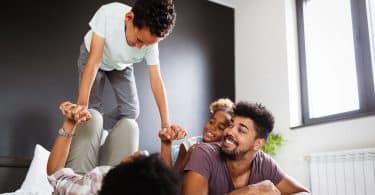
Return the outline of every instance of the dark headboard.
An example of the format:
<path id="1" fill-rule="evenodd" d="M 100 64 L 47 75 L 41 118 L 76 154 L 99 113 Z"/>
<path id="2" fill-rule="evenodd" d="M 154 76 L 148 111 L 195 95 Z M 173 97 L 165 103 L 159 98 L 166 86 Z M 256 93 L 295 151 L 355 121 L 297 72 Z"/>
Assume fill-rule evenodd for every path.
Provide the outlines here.
<path id="1" fill-rule="evenodd" d="M 20 188 L 22 182 L 25 178 L 28 169 L 30 165 L 31 159 L 21 158 L 4 157 L 0 157 L 0 193 L 11 192 L 12 192 Z"/>
<path id="2" fill-rule="evenodd" d="M 50 149 L 63 120 L 57 106 L 63 101 L 68 100 L 75 101 L 78 89 L 78 77 L 76 61 L 79 53 L 79 47 L 83 40 L 83 36 L 89 28 L 88 23 L 95 12 L 103 4 L 114 1 L 108 0 L 80 0 L 80 4 L 72 0 L 57 1 L 45 0 L 19 0 L 15 1 L 4 1 L 0 7 L 0 21 L 1 27 L 0 46 L 0 92 L 0 156 L 9 156 L 32 157 L 35 144 L 43 145 L 46 149 Z M 209 115 L 209 104 L 218 98 L 223 97 L 234 99 L 234 10 L 205 0 L 174 0 L 177 13 L 176 26 L 171 34 L 159 44 L 161 66 L 163 78 L 167 91 L 171 122 L 182 126 L 188 130 L 191 136 L 202 134 L 202 128 Z M 160 142 L 157 135 L 160 127 L 160 118 L 150 86 L 147 65 L 143 63 L 134 66 L 141 112 L 138 121 L 140 129 L 140 149 L 155 152 L 160 151 Z M 0 184 L 2 188 L 16 189 L 22 180 L 28 164 L 11 158 L 7 158 L 1 161 L 10 166 L 2 166 L 0 172 Z M 115 102 L 111 88 L 105 87 L 106 96 L 104 102 L 109 111 Z M 132 5 L 136 0 L 121 0 Z M 21 164 L 25 167 L 16 166 Z"/>

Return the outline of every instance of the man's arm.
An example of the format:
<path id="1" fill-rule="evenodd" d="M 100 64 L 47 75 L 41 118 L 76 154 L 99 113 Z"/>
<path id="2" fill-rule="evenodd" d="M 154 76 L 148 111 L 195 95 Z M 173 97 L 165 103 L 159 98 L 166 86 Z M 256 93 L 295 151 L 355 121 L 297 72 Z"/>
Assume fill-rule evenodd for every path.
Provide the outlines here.
<path id="1" fill-rule="evenodd" d="M 230 195 L 280 195 L 280 191 L 277 188 L 271 181 L 267 180 L 260 182 L 255 184 L 249 185 L 235 190 L 227 194 Z"/>
<path id="2" fill-rule="evenodd" d="M 194 171 L 187 171 L 187 172 L 184 179 L 183 188 L 183 195 L 207 195 L 208 193 L 208 181 L 205 177 Z"/>
<path id="3" fill-rule="evenodd" d="M 164 128 L 169 127 L 169 117 L 167 100 L 166 91 L 164 85 L 164 83 L 161 76 L 160 69 L 159 65 L 149 65 L 149 74 L 151 86 L 154 96 L 156 103 L 157 104 L 161 119 L 161 128 Z"/>
<path id="4" fill-rule="evenodd" d="M 92 38 L 91 43 L 90 50 L 87 62 L 85 66 L 81 77 L 81 81 L 79 91 L 79 95 L 77 100 L 77 104 L 82 105 L 87 107 L 89 102 L 89 98 L 92 86 L 101 63 L 102 55 L 103 52 L 105 39 L 101 37 L 94 32 L 92 32 Z"/>
<path id="5" fill-rule="evenodd" d="M 277 187 L 280 191 L 282 195 L 296 194 L 300 195 L 305 194 L 310 194 L 309 190 L 302 185 L 297 182 L 290 177 L 286 175 L 277 185 Z"/>

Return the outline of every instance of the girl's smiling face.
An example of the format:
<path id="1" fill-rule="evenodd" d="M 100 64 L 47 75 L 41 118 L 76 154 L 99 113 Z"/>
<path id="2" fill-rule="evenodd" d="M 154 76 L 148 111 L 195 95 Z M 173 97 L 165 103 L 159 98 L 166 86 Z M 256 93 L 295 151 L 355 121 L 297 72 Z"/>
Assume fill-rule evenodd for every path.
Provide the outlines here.
<path id="1" fill-rule="evenodd" d="M 223 141 L 224 129 L 230 125 L 231 120 L 231 116 L 229 113 L 220 110 L 212 114 L 211 117 L 206 123 L 203 130 L 203 142 L 212 142 Z"/>

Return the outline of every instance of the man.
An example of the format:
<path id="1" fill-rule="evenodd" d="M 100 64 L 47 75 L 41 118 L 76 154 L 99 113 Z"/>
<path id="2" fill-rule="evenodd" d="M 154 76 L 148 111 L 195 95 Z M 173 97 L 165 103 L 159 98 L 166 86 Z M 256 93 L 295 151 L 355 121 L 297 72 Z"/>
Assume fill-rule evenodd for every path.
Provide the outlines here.
<path id="1" fill-rule="evenodd" d="M 158 42 L 168 36 L 175 24 L 175 13 L 174 6 L 171 0 L 138 0 L 135 4 L 133 8 L 117 2 L 104 5 L 97 11 L 89 23 L 92 29 L 84 36 L 84 42 L 81 46 L 78 62 L 80 86 L 77 104 L 86 107 L 94 108 L 103 114 L 103 107 L 102 96 L 105 79 L 108 79 L 114 91 L 117 103 L 117 107 L 109 113 L 104 114 L 105 123 L 111 128 L 116 122 L 122 118 L 136 119 L 139 114 L 139 103 L 133 69 L 133 63 L 138 63 L 145 59 L 148 65 L 148 69 L 152 91 L 158 107 L 161 119 L 161 127 L 165 128 L 169 126 L 169 121 L 167 99 L 163 82 L 160 71 L 159 62 Z"/>
<path id="2" fill-rule="evenodd" d="M 235 105 L 234 114 L 231 125 L 224 130 L 224 142 L 211 144 L 205 143 L 198 145 L 192 154 L 190 160 L 185 168 L 186 173 L 183 188 L 183 194 L 187 195 L 218 194 L 229 194 L 233 195 L 240 194 L 281 194 L 290 194 L 302 192 L 309 192 L 306 188 L 296 182 L 282 171 L 273 159 L 260 150 L 274 126 L 274 119 L 271 113 L 265 107 L 260 104 L 254 104 L 246 102 L 240 102 Z"/>
<path id="3" fill-rule="evenodd" d="M 178 178 L 174 172 L 170 169 L 159 159 L 158 155 L 153 154 L 149 157 L 142 156 L 142 152 L 138 152 L 131 156 L 124 158 L 122 162 L 114 168 L 107 166 L 92 167 L 92 170 L 88 171 L 82 175 L 78 174 L 71 168 L 64 168 L 70 155 L 69 150 L 71 146 L 73 135 L 81 133 L 87 133 L 88 129 L 82 129 L 78 124 L 82 121 L 90 120 L 86 123 L 92 123 L 97 121 L 96 116 L 102 116 L 96 112 L 91 113 L 86 109 L 82 108 L 77 111 L 78 117 L 77 121 L 73 120 L 66 116 L 62 129 L 56 139 L 49 157 L 47 168 L 48 178 L 54 189 L 54 194 L 65 194 L 69 195 L 78 194 L 86 195 L 97 194 L 107 195 L 118 194 L 159 194 L 172 195 L 179 194 L 180 187 Z M 72 109 L 76 109 L 77 105 L 66 103 L 59 108 L 66 113 Z M 90 159 L 80 158 L 85 162 Z M 81 153 L 82 156 L 87 157 L 85 153 Z M 94 158 L 89 160 L 96 160 Z"/>

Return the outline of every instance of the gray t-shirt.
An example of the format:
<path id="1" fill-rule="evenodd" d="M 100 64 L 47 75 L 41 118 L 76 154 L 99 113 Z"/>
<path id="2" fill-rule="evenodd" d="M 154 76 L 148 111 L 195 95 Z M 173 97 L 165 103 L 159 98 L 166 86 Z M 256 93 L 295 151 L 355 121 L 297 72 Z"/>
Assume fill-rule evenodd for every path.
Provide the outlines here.
<path id="1" fill-rule="evenodd" d="M 202 143 L 193 151 L 189 161 L 184 170 L 187 171 L 191 170 L 196 172 L 208 179 L 209 191 L 209 195 L 221 195 L 230 192 L 234 190 L 234 186 L 231 179 L 230 174 L 224 159 L 220 154 L 221 141 L 214 143 Z M 266 180 L 270 180 L 276 186 L 285 176 L 282 170 L 278 166 L 274 160 L 269 156 L 261 151 L 259 151 L 251 163 L 251 171 L 248 185 L 253 184 Z"/>

